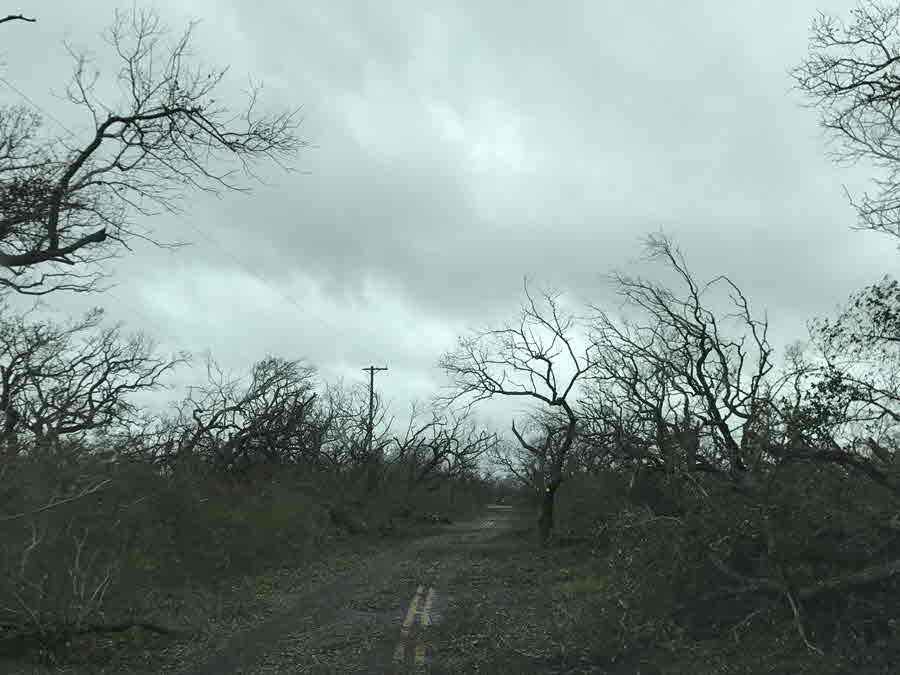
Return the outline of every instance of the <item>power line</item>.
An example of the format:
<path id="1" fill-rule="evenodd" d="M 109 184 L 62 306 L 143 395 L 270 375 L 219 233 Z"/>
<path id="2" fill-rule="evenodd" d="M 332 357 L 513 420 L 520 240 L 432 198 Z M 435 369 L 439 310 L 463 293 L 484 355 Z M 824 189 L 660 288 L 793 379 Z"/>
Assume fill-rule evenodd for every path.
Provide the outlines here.
<path id="1" fill-rule="evenodd" d="M 27 95 L 11 83 L 4 77 L 0 77 L 0 81 L 25 100 L 45 116 L 52 120 L 71 136 L 77 135 L 63 123 L 54 115 L 46 110 Z"/>
<path id="2" fill-rule="evenodd" d="M 121 297 L 114 293 L 109 288 L 102 292 L 115 299 L 122 305 L 126 306 L 130 310 L 135 312 L 147 322 L 149 326 L 156 326 L 160 323 L 158 320 L 154 320 L 146 313 L 141 309 L 139 309 L 139 305 L 135 303 L 128 303 Z M 166 338 L 170 344 L 175 345 L 181 343 L 181 340 L 173 340 L 169 334 L 162 336 L 157 336 Z M 193 352 L 193 349 L 187 349 L 188 352 Z"/>
<path id="3" fill-rule="evenodd" d="M 200 235 L 210 241 L 223 253 L 246 272 L 268 287 L 268 288 L 301 311 L 306 311 L 292 297 L 284 293 L 265 278 L 252 269 L 230 252 L 219 242 L 213 236 L 192 223 L 185 221 L 188 226 Z M 325 327 L 329 329 L 334 329 L 335 327 L 322 322 Z"/>
<path id="4" fill-rule="evenodd" d="M 188 226 L 203 237 L 207 241 L 211 242 L 230 259 L 240 267 L 290 304 L 305 314 L 305 310 L 291 297 L 277 288 L 269 281 L 248 266 L 231 253 L 214 237 L 189 221 L 184 221 Z M 2 76 L 0 81 L 48 118 L 52 120 L 71 136 L 75 136 L 75 133 L 55 116 L 47 111 L 30 97 Z M 327 322 L 323 321 L 321 317 L 317 317 L 320 324 L 327 330 L 336 331 L 336 327 Z M 147 320 L 147 315 L 142 315 Z"/>

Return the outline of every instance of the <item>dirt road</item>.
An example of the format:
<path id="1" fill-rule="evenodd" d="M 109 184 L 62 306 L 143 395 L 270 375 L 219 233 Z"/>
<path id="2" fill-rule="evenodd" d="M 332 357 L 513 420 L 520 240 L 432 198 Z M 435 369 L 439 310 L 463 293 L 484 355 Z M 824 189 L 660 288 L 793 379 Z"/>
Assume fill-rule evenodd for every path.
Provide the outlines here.
<path id="1" fill-rule="evenodd" d="M 508 506 L 489 506 L 480 518 L 470 522 L 440 526 L 436 534 L 408 543 L 374 557 L 362 573 L 323 586 L 306 595 L 289 610 L 232 639 L 203 663 L 184 670 L 181 675 L 270 675 L 285 673 L 348 673 L 394 674 L 430 672 L 448 672 L 442 666 L 441 652 L 431 638 L 431 632 L 441 624 L 444 612 L 468 574 L 460 554 L 470 553 L 517 528 L 527 526 L 531 514 Z"/>

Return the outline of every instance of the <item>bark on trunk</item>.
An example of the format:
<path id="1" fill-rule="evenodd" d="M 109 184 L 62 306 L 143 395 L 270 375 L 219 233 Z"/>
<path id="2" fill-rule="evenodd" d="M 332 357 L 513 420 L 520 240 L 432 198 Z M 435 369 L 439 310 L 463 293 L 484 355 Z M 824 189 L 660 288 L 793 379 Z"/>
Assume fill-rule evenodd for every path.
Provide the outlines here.
<path id="1" fill-rule="evenodd" d="M 539 532 L 540 542 L 542 546 L 547 546 L 552 532 L 553 524 L 555 495 L 556 487 L 549 487 L 544 490 L 541 500 L 539 522 Z"/>

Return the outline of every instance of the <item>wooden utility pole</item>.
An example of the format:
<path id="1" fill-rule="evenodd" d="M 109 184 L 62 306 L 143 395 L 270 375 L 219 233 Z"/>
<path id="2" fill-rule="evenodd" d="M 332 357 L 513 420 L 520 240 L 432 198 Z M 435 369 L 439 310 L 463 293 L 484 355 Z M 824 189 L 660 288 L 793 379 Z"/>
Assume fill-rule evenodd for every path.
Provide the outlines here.
<path id="1" fill-rule="evenodd" d="M 369 372 L 370 378 L 369 407 L 369 414 L 367 432 L 367 443 L 368 459 L 370 466 L 368 489 L 371 493 L 377 485 L 377 479 L 378 463 L 373 455 L 372 446 L 373 442 L 374 408 L 374 375 L 376 371 L 387 371 L 388 367 L 380 367 L 370 366 L 361 370 Z"/>
<path id="2" fill-rule="evenodd" d="M 367 449 L 371 457 L 372 449 L 374 412 L 373 408 L 374 404 L 374 375 L 376 371 L 387 371 L 388 367 L 380 367 L 370 366 L 361 370 L 368 371 L 370 375 L 369 415 L 367 434 Z"/>

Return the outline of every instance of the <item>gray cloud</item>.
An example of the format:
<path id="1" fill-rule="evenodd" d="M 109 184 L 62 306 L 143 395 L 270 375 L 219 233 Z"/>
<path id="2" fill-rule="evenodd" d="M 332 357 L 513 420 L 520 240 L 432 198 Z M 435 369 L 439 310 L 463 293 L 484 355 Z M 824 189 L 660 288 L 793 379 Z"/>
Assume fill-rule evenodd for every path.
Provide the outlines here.
<path id="1" fill-rule="evenodd" d="M 244 367 L 267 351 L 308 358 L 328 373 L 359 377 L 365 364 L 388 362 L 392 370 L 379 381 L 397 402 L 428 393 L 438 381 L 433 363 L 459 332 L 510 315 L 516 310 L 525 273 L 597 304 L 612 302 L 605 275 L 612 269 L 631 269 L 641 234 L 663 227 L 677 238 L 700 277 L 729 273 L 757 307 L 769 309 L 773 338 L 781 344 L 801 336 L 805 319 L 829 310 L 852 290 L 897 267 L 893 244 L 874 235 L 848 232 L 855 216 L 841 193 L 842 182 L 857 190 L 872 173 L 871 167 L 839 168 L 829 163 L 814 112 L 803 109 L 786 73 L 805 53 L 808 22 L 821 3 L 770 1 L 731 6 L 706 2 L 595 3 L 403 2 L 367 6 L 354 2 L 194 2 L 187 11 L 174 0 L 156 5 L 174 28 L 192 15 L 203 19 L 197 31 L 197 58 L 233 66 L 228 95 L 237 95 L 250 73 L 264 82 L 268 105 L 303 106 L 303 134 L 317 146 L 301 154 L 296 175 L 264 170 L 267 183 L 250 196 L 192 197 L 187 217 L 161 217 L 153 223 L 163 238 L 199 241 L 176 254 L 145 247 L 115 265 L 116 297 L 102 299 L 118 317 L 174 346 L 213 350 L 227 365 Z M 40 24 L 4 27 L 5 77 L 77 130 L 85 121 L 46 93 L 63 87 L 67 65 L 59 40 L 65 37 L 103 52 L 95 33 L 107 22 L 115 2 L 22 8 L 39 16 Z M 833 2 L 823 9 L 846 14 L 853 2 Z M 75 311 L 92 300 L 53 300 Z M 193 226 L 215 238 L 208 244 Z"/>

